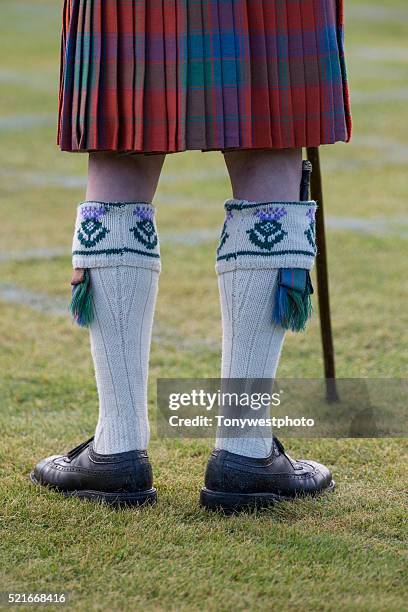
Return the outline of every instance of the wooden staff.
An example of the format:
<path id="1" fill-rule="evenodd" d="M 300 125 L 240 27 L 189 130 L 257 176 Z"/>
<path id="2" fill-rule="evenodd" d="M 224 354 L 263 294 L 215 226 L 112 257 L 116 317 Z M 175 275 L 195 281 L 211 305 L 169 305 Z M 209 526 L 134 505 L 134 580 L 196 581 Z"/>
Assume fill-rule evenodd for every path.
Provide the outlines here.
<path id="1" fill-rule="evenodd" d="M 316 269 L 321 335 L 324 364 L 324 370 L 326 382 L 326 396 L 328 401 L 339 401 L 339 397 L 336 382 L 334 349 L 331 322 L 329 290 L 327 255 L 324 215 L 324 207 L 322 181 L 319 151 L 318 147 L 311 147 L 307 149 L 307 158 L 311 162 L 313 170 L 311 176 L 311 199 L 316 201 L 318 205 L 316 216 L 316 240 L 318 251 L 316 262 Z"/>

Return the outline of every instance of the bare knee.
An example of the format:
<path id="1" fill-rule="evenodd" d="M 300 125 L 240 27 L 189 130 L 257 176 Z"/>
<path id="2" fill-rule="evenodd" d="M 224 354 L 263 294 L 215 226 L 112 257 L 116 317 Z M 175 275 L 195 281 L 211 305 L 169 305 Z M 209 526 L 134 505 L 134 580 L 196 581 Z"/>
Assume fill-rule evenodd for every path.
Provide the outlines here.
<path id="1" fill-rule="evenodd" d="M 88 184 L 86 200 L 115 201 L 144 201 L 151 202 L 156 191 L 165 155 L 148 155 L 142 154 L 126 155 L 113 152 L 97 152 L 89 154 Z"/>
<path id="2" fill-rule="evenodd" d="M 231 182 L 234 198 L 261 201 L 290 201 L 299 199 L 299 188 L 301 177 L 301 149 L 282 149 L 278 150 L 260 150 L 236 151 L 224 152 L 225 159 Z"/>

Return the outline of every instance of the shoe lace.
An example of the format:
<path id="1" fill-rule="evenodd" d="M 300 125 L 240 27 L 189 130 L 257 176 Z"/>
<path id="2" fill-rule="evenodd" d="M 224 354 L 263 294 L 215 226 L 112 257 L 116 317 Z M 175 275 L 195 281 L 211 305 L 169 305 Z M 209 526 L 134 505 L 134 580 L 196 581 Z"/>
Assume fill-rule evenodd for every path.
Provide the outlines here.
<path id="1" fill-rule="evenodd" d="M 82 443 L 68 452 L 65 456 L 69 459 L 72 459 L 78 455 L 93 441 L 94 437 L 93 435 L 90 439 Z"/>
<path id="2" fill-rule="evenodd" d="M 276 446 L 280 453 L 285 454 L 285 450 L 284 446 L 280 440 L 275 436 L 273 436 L 273 440 Z"/>
<path id="3" fill-rule="evenodd" d="M 286 453 L 284 446 L 280 440 L 275 436 L 273 436 L 273 439 L 276 446 L 280 453 L 284 454 L 289 461 L 290 461 L 292 465 L 295 470 L 302 470 L 303 468 L 302 464 L 299 462 L 293 459 L 290 455 Z"/>

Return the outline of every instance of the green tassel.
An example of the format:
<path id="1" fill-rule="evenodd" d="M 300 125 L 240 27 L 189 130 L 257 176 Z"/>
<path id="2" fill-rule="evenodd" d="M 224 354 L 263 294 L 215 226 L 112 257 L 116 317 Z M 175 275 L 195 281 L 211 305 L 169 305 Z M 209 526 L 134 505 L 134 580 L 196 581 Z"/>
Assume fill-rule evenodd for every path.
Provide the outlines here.
<path id="1" fill-rule="evenodd" d="M 307 320 L 311 317 L 312 309 L 311 295 L 313 294 L 313 288 L 308 270 L 298 269 L 280 269 L 273 312 L 273 319 L 275 323 L 280 325 L 284 328 L 296 332 L 305 330 Z"/>
<path id="2" fill-rule="evenodd" d="M 72 287 L 72 297 L 69 309 L 75 322 L 82 327 L 88 327 L 92 322 L 94 318 L 93 296 L 90 279 L 90 275 L 88 270 L 84 270 L 84 277 L 82 282 Z"/>

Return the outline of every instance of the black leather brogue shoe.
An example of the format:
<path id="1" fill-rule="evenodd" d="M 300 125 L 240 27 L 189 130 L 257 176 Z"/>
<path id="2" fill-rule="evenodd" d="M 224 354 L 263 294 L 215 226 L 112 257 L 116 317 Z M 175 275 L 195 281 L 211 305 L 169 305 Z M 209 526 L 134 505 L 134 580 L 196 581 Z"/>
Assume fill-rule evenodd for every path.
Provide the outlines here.
<path id="1" fill-rule="evenodd" d="M 212 453 L 208 462 L 205 478 L 205 486 L 201 491 L 200 502 L 203 507 L 214 510 L 220 510 L 228 513 L 252 507 L 265 507 L 279 501 L 290 500 L 300 496 L 308 496 L 334 490 L 335 486 L 330 470 L 322 464 L 308 460 L 293 460 L 286 452 L 281 442 L 274 436 L 272 452 L 267 458 L 251 458 L 231 453 L 225 450 L 215 449 Z"/>
<path id="2" fill-rule="evenodd" d="M 146 451 L 132 451 L 109 455 L 103 455 L 96 453 L 93 447 L 93 437 L 70 451 L 65 455 L 57 455 L 49 457 L 39 462 L 31 473 L 30 478 L 33 483 L 47 486 L 69 496 L 74 496 L 115 505 L 132 505 L 155 504 L 157 495 L 156 489 L 152 485 L 152 469 Z"/>

